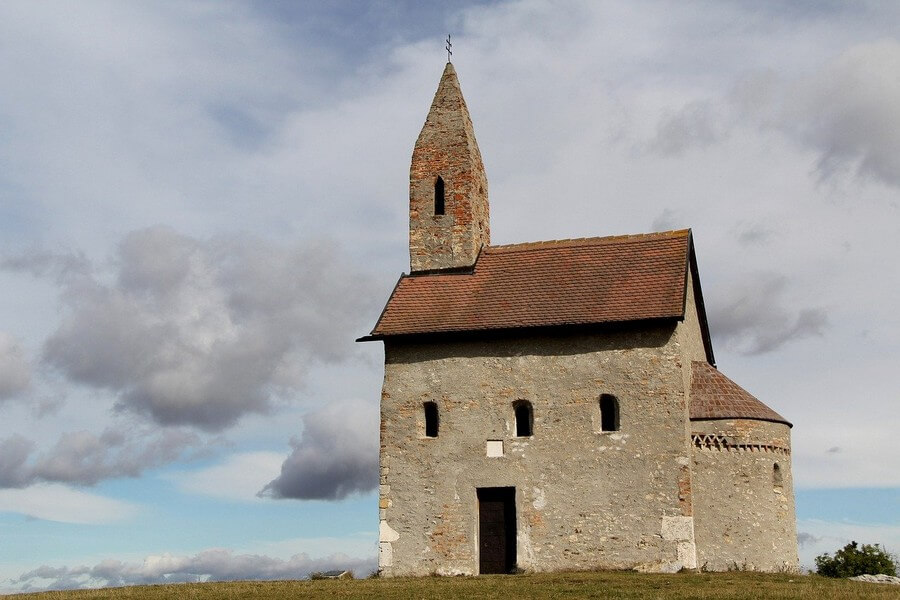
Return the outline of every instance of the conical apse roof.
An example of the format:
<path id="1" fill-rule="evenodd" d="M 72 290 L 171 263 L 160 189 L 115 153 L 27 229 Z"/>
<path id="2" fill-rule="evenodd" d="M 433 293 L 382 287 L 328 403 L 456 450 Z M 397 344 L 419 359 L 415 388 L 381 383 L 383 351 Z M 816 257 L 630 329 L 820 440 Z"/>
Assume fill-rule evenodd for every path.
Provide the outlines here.
<path id="1" fill-rule="evenodd" d="M 691 420 L 713 420 L 735 418 L 760 420 L 778 422 L 791 426 L 790 422 L 706 362 L 695 360 L 692 365 L 691 397 L 690 416 Z"/>

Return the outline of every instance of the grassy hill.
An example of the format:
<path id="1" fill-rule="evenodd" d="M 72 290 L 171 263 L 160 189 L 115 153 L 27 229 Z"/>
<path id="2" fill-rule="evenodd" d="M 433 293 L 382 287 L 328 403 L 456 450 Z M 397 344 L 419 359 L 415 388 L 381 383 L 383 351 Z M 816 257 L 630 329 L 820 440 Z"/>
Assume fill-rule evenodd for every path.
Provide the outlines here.
<path id="1" fill-rule="evenodd" d="M 487 598 L 508 599 L 550 598 L 635 599 L 729 599 L 742 600 L 775 598 L 811 600 L 880 599 L 900 599 L 900 586 L 866 583 L 809 576 L 742 573 L 654 575 L 626 572 L 590 572 L 578 573 L 531 574 L 512 576 L 450 577 L 299 581 L 207 583 L 141 586 L 95 590 L 61 591 L 12 596 L 32 600 L 152 600 L 167 598 L 202 600 L 237 598 L 255 600 L 341 598 L 428 599 Z"/>

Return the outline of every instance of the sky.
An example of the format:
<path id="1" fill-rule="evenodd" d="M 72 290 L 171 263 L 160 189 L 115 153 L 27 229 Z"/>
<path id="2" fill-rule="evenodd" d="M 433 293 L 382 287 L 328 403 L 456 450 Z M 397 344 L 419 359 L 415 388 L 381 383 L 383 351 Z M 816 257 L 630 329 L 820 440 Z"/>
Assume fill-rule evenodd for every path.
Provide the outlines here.
<path id="1" fill-rule="evenodd" d="M 378 411 L 383 355 L 380 343 L 353 343 L 370 331 L 399 275 L 408 269 L 408 171 L 411 152 L 447 58 L 443 39 L 452 34 L 453 56 L 490 182 L 492 244 L 692 228 L 717 362 L 721 370 L 793 423 L 793 462 L 801 563 L 855 540 L 900 551 L 900 453 L 896 449 L 900 320 L 900 69 L 900 4 L 888 1 L 807 1 L 517 0 L 490 2 L 32 2 L 0 2 L 0 401 L 0 592 L 213 579 L 294 578 L 327 568 L 376 568 Z"/>

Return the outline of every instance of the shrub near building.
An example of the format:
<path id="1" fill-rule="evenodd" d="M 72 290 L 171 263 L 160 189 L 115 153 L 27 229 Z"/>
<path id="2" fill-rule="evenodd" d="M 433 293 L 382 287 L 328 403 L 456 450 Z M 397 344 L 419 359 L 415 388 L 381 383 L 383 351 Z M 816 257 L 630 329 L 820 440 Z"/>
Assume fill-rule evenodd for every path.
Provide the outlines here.
<path id="1" fill-rule="evenodd" d="M 818 574 L 829 577 L 852 577 L 867 574 L 875 575 L 882 574 L 893 576 L 897 575 L 895 558 L 878 544 L 864 544 L 860 547 L 857 542 L 853 541 L 837 551 L 833 557 L 826 553 L 816 557 L 815 561 Z"/>

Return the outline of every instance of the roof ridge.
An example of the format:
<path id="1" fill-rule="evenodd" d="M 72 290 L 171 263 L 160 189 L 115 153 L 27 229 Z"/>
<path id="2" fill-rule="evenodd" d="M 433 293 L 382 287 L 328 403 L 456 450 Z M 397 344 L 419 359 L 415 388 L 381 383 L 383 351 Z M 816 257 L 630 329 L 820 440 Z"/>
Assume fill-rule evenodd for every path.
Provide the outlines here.
<path id="1" fill-rule="evenodd" d="M 486 246 L 484 250 L 489 252 L 494 251 L 509 252 L 534 250 L 560 247 L 586 245 L 595 245 L 611 243 L 651 241 L 652 240 L 685 237 L 690 233 L 690 229 L 681 229 L 638 234 L 626 234 L 607 236 L 559 239 Z"/>

